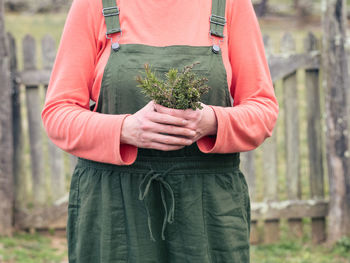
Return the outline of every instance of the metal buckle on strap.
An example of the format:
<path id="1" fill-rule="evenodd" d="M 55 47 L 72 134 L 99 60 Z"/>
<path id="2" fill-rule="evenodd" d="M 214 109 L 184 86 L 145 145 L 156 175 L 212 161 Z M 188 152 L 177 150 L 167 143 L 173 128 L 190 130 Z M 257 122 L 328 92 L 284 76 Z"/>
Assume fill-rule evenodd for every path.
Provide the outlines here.
<path id="1" fill-rule="evenodd" d="M 212 40 L 212 52 L 216 54 L 219 54 L 221 49 L 220 46 L 220 44 L 224 42 L 223 39 L 221 39 L 215 40 L 217 39 L 213 37 L 213 35 L 216 36 L 220 36 L 218 37 L 224 38 L 224 36 L 222 35 L 220 35 L 216 32 L 209 31 L 209 36 Z"/>
<path id="2" fill-rule="evenodd" d="M 115 16 L 119 15 L 120 11 L 119 13 L 119 8 L 116 6 L 112 7 L 110 7 L 104 8 L 102 9 L 102 13 L 104 17 Z"/>
<path id="3" fill-rule="evenodd" d="M 119 29 L 115 32 L 110 33 L 106 33 L 106 39 L 111 41 L 111 46 L 113 50 L 114 51 L 116 52 L 117 51 L 121 48 L 120 47 L 119 41 L 122 35 L 122 31 L 123 30 Z M 120 32 L 120 34 L 115 42 L 113 42 L 113 38 L 108 35 L 115 33 L 116 33 Z"/>
<path id="4" fill-rule="evenodd" d="M 212 14 L 211 14 L 210 18 L 210 22 L 217 25 L 225 26 L 226 22 L 226 21 L 225 17 L 220 16 Z"/>

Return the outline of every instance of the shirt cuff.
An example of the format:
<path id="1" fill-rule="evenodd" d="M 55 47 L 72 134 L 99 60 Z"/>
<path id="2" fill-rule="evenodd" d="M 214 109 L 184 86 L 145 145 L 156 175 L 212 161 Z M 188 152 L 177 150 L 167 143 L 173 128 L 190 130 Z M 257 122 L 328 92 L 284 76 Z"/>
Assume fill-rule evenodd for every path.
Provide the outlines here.
<path id="1" fill-rule="evenodd" d="M 127 117 L 131 114 L 126 114 L 122 119 L 119 125 L 117 135 L 116 144 L 117 142 L 116 149 L 117 165 L 130 165 L 135 162 L 136 158 L 137 158 L 138 148 L 135 146 L 127 144 L 124 144 L 120 143 L 121 131 L 123 123 L 126 117 Z"/>
<path id="2" fill-rule="evenodd" d="M 217 121 L 217 126 L 218 124 L 217 130 L 217 134 L 215 135 L 211 135 L 202 137 L 202 138 L 197 141 L 197 145 L 200 151 L 204 153 L 219 153 L 220 151 L 220 144 L 222 144 L 222 140 L 218 138 L 222 138 L 224 129 L 224 124 L 221 111 L 220 112 L 220 107 L 216 106 L 213 106 L 209 105 L 213 110 L 215 114 Z"/>

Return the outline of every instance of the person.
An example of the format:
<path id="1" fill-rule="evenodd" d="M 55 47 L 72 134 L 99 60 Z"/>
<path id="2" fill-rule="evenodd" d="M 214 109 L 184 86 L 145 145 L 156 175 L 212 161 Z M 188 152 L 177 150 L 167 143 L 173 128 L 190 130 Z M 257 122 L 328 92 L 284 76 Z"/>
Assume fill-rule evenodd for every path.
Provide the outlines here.
<path id="1" fill-rule="evenodd" d="M 271 135 L 278 113 L 278 106 L 264 52 L 260 29 L 250 0 L 142 0 L 74 0 L 67 18 L 46 96 L 42 119 L 48 135 L 57 146 L 79 158 L 72 176 L 69 199 L 67 231 L 69 262 L 98 263 L 126 262 L 135 263 L 181 263 L 190 262 L 249 263 L 250 202 L 247 183 L 239 167 L 239 152 L 253 150 Z M 164 107 L 146 99 L 137 85 L 136 77 L 142 73 L 144 64 L 149 63 L 160 75 L 172 68 L 180 69 L 195 62 L 200 62 L 192 69 L 195 73 L 208 78 L 209 92 L 202 96 L 202 110 L 177 110 Z"/>

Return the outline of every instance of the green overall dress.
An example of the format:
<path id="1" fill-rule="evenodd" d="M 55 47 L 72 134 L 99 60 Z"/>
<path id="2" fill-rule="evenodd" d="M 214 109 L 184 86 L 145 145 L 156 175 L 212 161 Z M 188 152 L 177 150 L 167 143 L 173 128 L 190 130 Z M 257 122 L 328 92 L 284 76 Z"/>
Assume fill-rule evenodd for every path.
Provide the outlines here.
<path id="1" fill-rule="evenodd" d="M 250 203 L 246 181 L 239 169 L 239 154 L 202 154 L 195 143 L 180 150 L 167 152 L 149 149 L 138 149 L 138 157 L 134 164 L 127 166 L 120 166 L 79 158 L 72 177 L 69 200 L 67 228 L 69 263 L 215 263 L 249 263 Z M 143 71 L 143 64 L 148 63 L 159 72 L 165 72 L 172 68 L 183 69 L 184 66 L 199 62 L 194 68 L 194 72 L 208 77 L 209 93 L 203 96 L 202 102 L 209 105 L 231 106 L 226 74 L 219 45 L 215 44 L 223 37 L 223 28 L 225 24 L 225 0 L 212 0 L 212 11 L 210 33 L 214 46 L 185 46 L 181 45 L 161 47 L 157 47 L 138 44 L 119 44 L 113 41 L 110 56 L 105 69 L 96 111 L 106 114 L 133 114 L 148 103 L 137 84 L 135 77 Z M 104 12 L 107 28 L 107 37 L 120 36 L 119 11 L 114 0 L 103 0 Z"/>

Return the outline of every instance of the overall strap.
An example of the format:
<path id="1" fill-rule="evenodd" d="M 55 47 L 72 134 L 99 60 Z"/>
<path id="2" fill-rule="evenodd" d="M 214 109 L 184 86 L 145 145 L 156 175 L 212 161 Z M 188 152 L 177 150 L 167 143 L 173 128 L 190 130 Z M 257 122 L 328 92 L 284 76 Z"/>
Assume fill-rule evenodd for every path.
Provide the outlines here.
<path id="1" fill-rule="evenodd" d="M 105 17 L 105 21 L 107 29 L 106 35 L 108 39 L 109 34 L 117 33 L 122 31 L 120 27 L 119 14 L 119 8 L 117 7 L 116 0 L 102 0 L 103 4 L 103 8 L 102 12 L 104 17 Z"/>
<path id="2" fill-rule="evenodd" d="M 210 34 L 211 36 L 224 37 L 223 30 L 224 32 L 224 27 L 226 23 L 225 14 L 226 0 L 212 0 L 212 10 L 210 18 Z"/>

